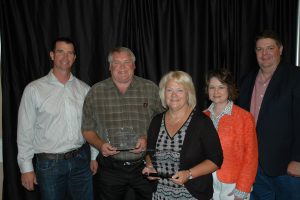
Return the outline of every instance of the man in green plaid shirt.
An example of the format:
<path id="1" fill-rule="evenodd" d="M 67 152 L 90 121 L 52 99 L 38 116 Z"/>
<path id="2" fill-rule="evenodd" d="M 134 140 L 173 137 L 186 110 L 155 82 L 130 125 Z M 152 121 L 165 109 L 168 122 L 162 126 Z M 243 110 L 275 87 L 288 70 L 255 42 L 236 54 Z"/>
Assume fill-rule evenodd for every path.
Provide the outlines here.
<path id="1" fill-rule="evenodd" d="M 152 82 L 134 75 L 135 65 L 135 56 L 131 50 L 125 47 L 119 47 L 114 49 L 109 53 L 108 60 L 111 77 L 94 85 L 87 95 L 84 103 L 82 121 L 82 129 L 85 139 L 91 144 L 99 150 L 97 161 L 93 161 L 91 166 L 92 170 L 97 169 L 99 164 L 98 172 L 94 179 L 96 198 L 108 200 L 113 199 L 123 199 L 128 189 L 132 188 L 135 192 L 136 199 L 151 199 L 152 189 L 150 184 L 142 175 L 142 170 L 144 166 L 143 160 L 147 144 L 147 130 L 151 120 L 155 115 L 163 111 L 158 92 L 158 87 Z M 120 149 L 110 142 L 112 138 L 116 139 L 115 143 L 122 144 L 127 144 L 134 141 L 134 145 L 128 149 Z M 123 137 L 116 137 L 116 134 L 125 129 L 130 130 L 123 133 L 130 134 Z M 111 132 L 110 130 L 121 130 Z M 135 134 L 133 138 L 132 134 Z"/>

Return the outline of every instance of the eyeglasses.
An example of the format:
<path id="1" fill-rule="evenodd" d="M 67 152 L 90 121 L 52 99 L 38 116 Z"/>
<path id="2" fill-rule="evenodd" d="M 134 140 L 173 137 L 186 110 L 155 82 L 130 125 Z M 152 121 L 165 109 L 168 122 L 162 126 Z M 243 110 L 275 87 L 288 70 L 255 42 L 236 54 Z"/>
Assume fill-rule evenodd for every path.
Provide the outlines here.
<path id="1" fill-rule="evenodd" d="M 75 52 L 71 51 L 66 52 L 63 50 L 55 50 L 55 53 L 60 56 L 66 56 L 64 55 L 69 56 L 75 56 Z"/>
<path id="2" fill-rule="evenodd" d="M 265 52 L 266 53 L 270 53 L 274 51 L 275 49 L 275 47 L 273 46 L 269 46 L 264 48 L 262 47 L 256 47 L 255 49 L 256 53 L 261 53 Z"/>

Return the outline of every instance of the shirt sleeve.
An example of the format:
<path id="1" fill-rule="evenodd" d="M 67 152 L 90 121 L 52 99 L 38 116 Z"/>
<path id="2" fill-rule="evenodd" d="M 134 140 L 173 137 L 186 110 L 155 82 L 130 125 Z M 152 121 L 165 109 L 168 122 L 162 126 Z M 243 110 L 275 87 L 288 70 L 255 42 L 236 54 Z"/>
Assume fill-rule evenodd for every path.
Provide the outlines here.
<path id="1" fill-rule="evenodd" d="M 96 160 L 97 156 L 98 156 L 99 152 L 96 148 L 91 145 L 90 144 L 91 156 L 91 160 Z"/>
<path id="2" fill-rule="evenodd" d="M 243 121 L 239 123 L 244 123 L 244 128 L 242 131 L 244 134 L 244 146 L 243 161 L 241 169 L 238 180 L 236 182 L 236 188 L 240 191 L 249 193 L 254 182 L 257 171 L 258 163 L 258 147 L 256 133 L 255 123 L 254 119 L 250 113 L 247 113 L 247 114 L 239 119 L 243 120 Z"/>
<path id="3" fill-rule="evenodd" d="M 206 116 L 205 119 L 204 123 L 205 125 L 203 129 L 203 130 L 206 134 L 203 137 L 203 143 L 205 151 L 206 151 L 207 159 L 211 161 L 217 165 L 220 168 L 223 162 L 223 153 L 219 137 L 217 132 L 212 122 L 209 117 Z"/>
<path id="4" fill-rule="evenodd" d="M 300 115 L 300 69 L 296 67 L 296 71 L 292 74 L 296 77 L 293 78 L 296 80 L 295 88 L 294 86 L 293 93 L 293 126 L 294 124 L 293 131 L 294 135 L 293 142 L 293 147 L 292 158 L 290 158 L 294 161 L 300 162 L 300 133 L 299 129 Z"/>
<path id="5" fill-rule="evenodd" d="M 34 127 L 36 119 L 36 114 L 35 101 L 34 99 L 35 95 L 34 88 L 31 86 L 27 86 L 24 91 L 19 108 L 18 117 L 17 137 L 18 153 L 17 159 L 20 169 L 21 173 L 25 173 L 27 172 L 34 171 L 33 165 L 32 163 L 32 159 L 34 155 L 33 141 L 34 135 Z"/>
<path id="6" fill-rule="evenodd" d="M 160 97 L 159 96 L 159 90 L 157 86 L 156 85 L 156 89 L 154 94 L 156 102 L 155 103 L 156 107 L 155 108 L 153 117 L 160 113 L 164 112 L 165 109 L 163 108 Z"/>
<path id="7" fill-rule="evenodd" d="M 86 97 L 85 98 L 83 106 L 82 117 L 82 128 L 81 126 L 82 131 L 97 131 L 97 124 L 94 118 L 94 112 L 93 104 L 94 106 L 93 97 L 93 89 L 91 89 L 88 93 Z"/>

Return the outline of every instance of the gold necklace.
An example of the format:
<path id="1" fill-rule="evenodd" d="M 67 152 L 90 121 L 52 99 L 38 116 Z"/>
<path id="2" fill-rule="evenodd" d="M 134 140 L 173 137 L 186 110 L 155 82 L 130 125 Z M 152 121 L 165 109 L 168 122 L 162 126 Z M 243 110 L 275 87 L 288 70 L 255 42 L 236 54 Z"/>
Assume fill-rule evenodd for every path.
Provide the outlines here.
<path id="1" fill-rule="evenodd" d="M 179 119 L 177 119 L 171 115 L 170 110 L 169 112 L 169 117 L 170 115 L 169 120 L 170 123 L 175 125 L 176 124 L 182 120 L 185 116 L 189 110 L 189 108 L 187 108 L 183 115 L 179 117 L 177 118 Z"/>

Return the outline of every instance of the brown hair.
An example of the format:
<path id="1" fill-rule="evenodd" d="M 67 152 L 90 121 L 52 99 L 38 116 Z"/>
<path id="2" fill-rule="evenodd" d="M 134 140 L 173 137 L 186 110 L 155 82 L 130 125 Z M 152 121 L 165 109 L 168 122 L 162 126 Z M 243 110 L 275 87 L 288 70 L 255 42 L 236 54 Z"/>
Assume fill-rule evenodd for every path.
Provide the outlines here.
<path id="1" fill-rule="evenodd" d="M 222 68 L 224 69 L 217 69 L 209 72 L 206 79 L 206 94 L 208 94 L 208 89 L 210 80 L 214 77 L 218 79 L 221 83 L 227 85 L 228 89 L 228 99 L 233 101 L 237 99 L 238 95 L 238 90 L 237 90 L 235 82 L 229 70 Z"/>
<path id="2" fill-rule="evenodd" d="M 257 35 L 255 39 L 255 48 L 256 46 L 256 42 L 261 39 L 265 39 L 269 38 L 274 40 L 277 46 L 280 47 L 282 46 L 282 42 L 280 38 L 277 33 L 272 30 L 265 30 L 263 31 L 258 34 Z"/>

